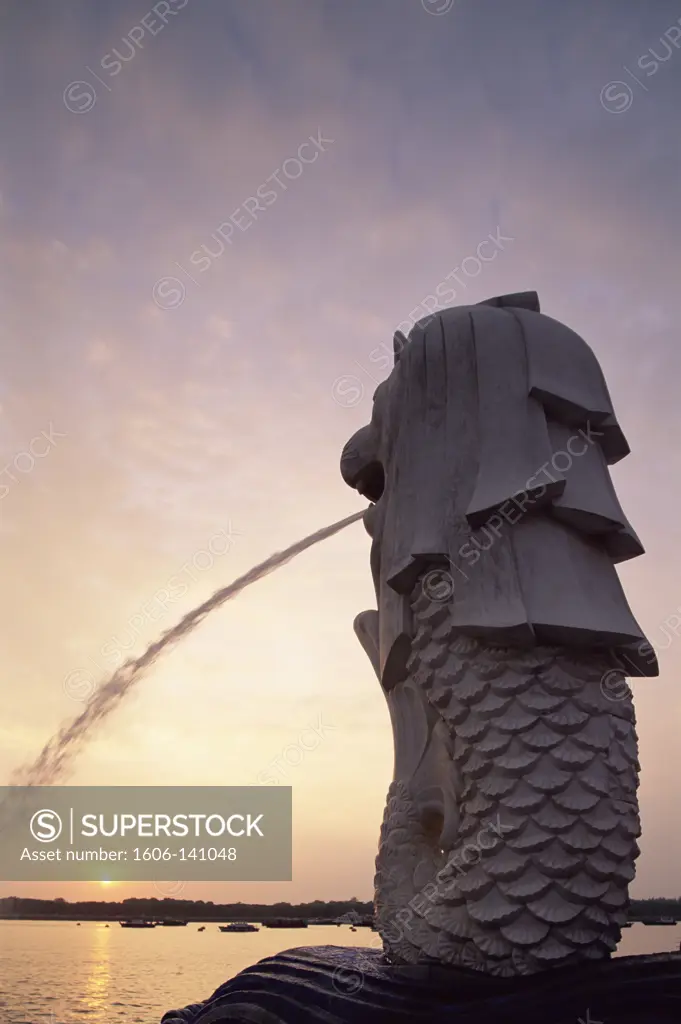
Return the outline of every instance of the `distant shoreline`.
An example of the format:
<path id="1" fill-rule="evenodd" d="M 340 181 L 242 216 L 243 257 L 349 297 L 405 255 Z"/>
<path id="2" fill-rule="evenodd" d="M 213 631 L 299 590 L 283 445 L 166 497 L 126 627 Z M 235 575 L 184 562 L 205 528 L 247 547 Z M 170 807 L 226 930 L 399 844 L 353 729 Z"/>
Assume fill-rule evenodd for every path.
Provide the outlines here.
<path id="1" fill-rule="evenodd" d="M 85 923 L 89 921 L 102 925 L 117 925 L 124 921 L 137 920 L 140 915 L 127 913 L 119 918 L 85 918 L 81 916 L 46 914 L 39 916 L 14 915 L 10 916 L 0 914 L 0 925 L 7 921 L 31 921 L 40 922 L 49 921 L 81 922 Z M 222 925 L 234 922 L 247 922 L 254 925 L 263 925 L 273 919 L 254 916 L 242 918 L 237 914 L 225 914 L 212 918 L 199 918 L 193 915 L 188 918 L 174 919 L 184 921 L 189 925 Z M 306 918 L 308 924 L 322 926 L 328 925 L 335 927 L 338 923 L 334 918 L 312 921 Z M 163 921 L 163 915 L 150 914 L 146 920 Z M 344 924 L 352 925 L 351 920 Z M 293 918 L 290 920 L 295 921 L 300 919 Z"/>
<path id="2" fill-rule="evenodd" d="M 209 901 L 182 900 L 175 898 L 130 898 L 123 901 L 85 901 L 69 902 L 62 899 L 44 900 L 15 897 L 0 898 L 0 920 L 44 921 L 48 920 L 113 922 L 130 919 L 179 920 L 190 922 L 233 921 L 245 921 L 261 923 L 278 918 L 299 919 L 334 922 L 340 918 L 347 918 L 349 924 L 356 918 L 373 917 L 373 903 L 354 900 L 304 903 L 295 905 L 286 903 L 268 904 L 216 904 Z"/>
<path id="3" fill-rule="evenodd" d="M 216 904 L 210 901 L 183 900 L 176 898 L 129 898 L 123 901 L 84 901 L 70 902 L 62 899 L 46 900 L 17 897 L 0 897 L 0 920 L 47 921 L 45 920 L 116 922 L 129 919 L 174 920 L 201 923 L 232 921 L 245 921 L 263 924 L 275 918 L 293 919 L 332 924 L 343 918 L 349 925 L 374 916 L 373 902 L 353 899 L 344 901 L 316 901 L 298 904 L 279 903 L 273 904 L 250 904 L 244 903 Z M 632 900 L 629 909 L 629 921 L 634 922 L 656 918 L 674 918 L 681 921 L 681 898 L 653 898 L 645 900 Z"/>

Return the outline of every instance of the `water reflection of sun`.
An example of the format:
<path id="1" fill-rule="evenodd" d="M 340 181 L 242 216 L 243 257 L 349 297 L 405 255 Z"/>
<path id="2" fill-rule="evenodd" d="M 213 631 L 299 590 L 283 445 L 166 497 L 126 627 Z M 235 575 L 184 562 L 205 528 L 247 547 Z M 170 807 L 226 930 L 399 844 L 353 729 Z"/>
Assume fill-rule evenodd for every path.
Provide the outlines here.
<path id="1" fill-rule="evenodd" d="M 82 1000 L 87 1010 L 96 1015 L 94 1019 L 100 1019 L 101 1011 L 107 1011 L 109 1006 L 110 966 L 110 952 L 109 945 L 111 932 L 105 928 L 105 924 L 98 924 L 92 931 L 92 946 L 90 951 L 89 968 L 85 991 Z"/>

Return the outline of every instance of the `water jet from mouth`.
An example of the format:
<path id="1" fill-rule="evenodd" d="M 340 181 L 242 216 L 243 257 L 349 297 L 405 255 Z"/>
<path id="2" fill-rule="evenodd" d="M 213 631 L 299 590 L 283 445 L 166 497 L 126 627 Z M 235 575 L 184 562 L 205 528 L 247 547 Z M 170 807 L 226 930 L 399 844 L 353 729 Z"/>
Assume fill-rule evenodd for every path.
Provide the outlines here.
<path id="1" fill-rule="evenodd" d="M 17 769 L 12 773 L 9 786 L 39 786 L 52 785 L 64 775 L 97 726 L 112 714 L 126 696 L 161 655 L 196 628 L 208 614 L 272 572 L 276 570 L 310 547 L 332 536 L 361 518 L 365 514 L 364 510 L 313 533 L 282 551 L 274 554 L 228 585 L 220 589 L 207 600 L 184 616 L 179 622 L 148 647 L 142 655 L 135 659 L 129 659 L 89 698 L 82 713 L 69 723 L 64 724 L 46 744 L 33 762 Z"/>

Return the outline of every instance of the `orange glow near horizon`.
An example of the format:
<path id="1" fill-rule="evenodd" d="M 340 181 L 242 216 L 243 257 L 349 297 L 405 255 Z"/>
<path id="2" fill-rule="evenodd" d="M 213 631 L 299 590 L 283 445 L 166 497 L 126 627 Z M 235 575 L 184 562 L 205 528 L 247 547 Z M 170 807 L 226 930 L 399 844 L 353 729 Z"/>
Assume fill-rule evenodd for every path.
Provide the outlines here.
<path id="1" fill-rule="evenodd" d="M 305 536 L 367 506 L 340 478 L 342 446 L 372 418 L 372 395 L 392 370 L 393 334 L 438 309 L 533 289 L 544 312 L 577 332 L 594 350 L 632 453 L 611 469 L 616 496 L 647 552 L 617 566 L 635 620 L 659 654 L 660 678 L 633 681 L 641 767 L 641 850 L 632 897 L 673 896 L 680 891 L 681 665 L 681 445 L 678 242 L 670 230 L 681 208 L 676 158 L 680 57 L 635 94 L 626 114 L 604 85 L 664 30 L 663 4 L 608 16 L 595 5 L 532 5 L 533 18 L 519 18 L 514 4 L 454 4 L 448 17 L 432 17 L 417 0 L 399 5 L 321 2 L 189 4 L 116 75 L 92 79 L 94 110 L 85 108 L 82 76 L 139 21 L 140 4 L 77 4 L 78 16 L 35 18 L 35 5 L 14 3 L 1 42 L 15 35 L 1 69 L 14 88 L 0 90 L 5 146 L 0 162 L 0 548 L 3 574 L 0 590 L 0 784 L 38 757 L 55 733 L 84 714 L 88 700 L 127 658 L 137 656 L 218 590 Z M 368 533 L 359 521 L 260 581 L 200 622 L 194 632 L 161 658 L 91 734 L 59 784 L 77 786 L 291 786 L 293 791 L 293 880 L 267 882 L 91 881 L 111 863 L 97 862 L 82 882 L 62 883 L 46 868 L 39 882 L 0 882 L 0 896 L 114 902 L 138 898 L 269 904 L 372 898 L 380 829 L 393 772 L 393 731 L 384 693 L 352 627 L 358 613 L 376 607 Z"/>

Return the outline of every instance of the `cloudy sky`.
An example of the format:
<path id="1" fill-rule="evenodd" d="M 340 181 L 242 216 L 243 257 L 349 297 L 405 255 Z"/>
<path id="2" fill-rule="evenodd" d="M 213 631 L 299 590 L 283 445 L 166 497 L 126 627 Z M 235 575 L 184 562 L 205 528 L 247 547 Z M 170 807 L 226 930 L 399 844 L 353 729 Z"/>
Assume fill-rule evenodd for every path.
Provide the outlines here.
<path id="1" fill-rule="evenodd" d="M 642 5 L 570 0 L 171 0 L 167 3 L 24 0 L 2 10 L 0 206 L 0 495 L 1 593 L 0 779 L 31 757 L 127 653 L 136 653 L 200 601 L 274 551 L 362 506 L 338 475 L 343 442 L 369 418 L 374 385 L 388 374 L 378 350 L 447 278 L 463 304 L 506 292 L 536 288 L 545 312 L 566 322 L 590 342 L 600 360 L 633 454 L 612 473 L 622 504 L 648 552 L 620 569 L 632 609 L 660 655 L 661 677 L 635 683 L 641 752 L 643 839 L 634 895 L 679 895 L 681 660 L 679 469 L 681 347 L 678 334 L 680 180 L 681 6 L 662 0 Z M 392 768 L 392 737 L 385 703 L 351 626 L 356 613 L 373 605 L 368 539 L 360 523 L 311 551 L 215 614 L 181 647 L 161 661 L 74 763 L 73 784 L 258 784 L 265 772 L 294 787 L 294 882 L 186 887 L 187 894 L 218 901 L 370 897 L 379 824 Z M 91 896 L 92 886 L 4 885 L 0 894 Z M 499 238 L 493 260 L 475 262 L 479 245 Z M 150 891 L 121 884 L 110 898 Z"/>

